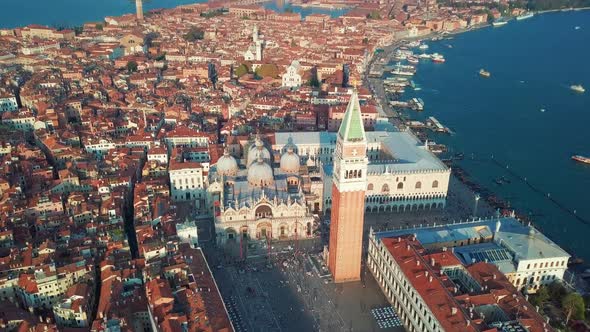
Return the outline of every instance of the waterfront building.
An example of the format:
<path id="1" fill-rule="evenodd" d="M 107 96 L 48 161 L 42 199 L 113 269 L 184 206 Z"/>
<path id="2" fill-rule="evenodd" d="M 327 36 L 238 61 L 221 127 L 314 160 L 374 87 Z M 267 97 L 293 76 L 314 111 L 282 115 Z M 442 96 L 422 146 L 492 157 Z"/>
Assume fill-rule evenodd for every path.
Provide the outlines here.
<path id="1" fill-rule="evenodd" d="M 445 206 L 451 170 L 443 163 L 423 144 L 409 131 L 380 131 L 366 132 L 368 165 L 366 174 L 367 182 L 364 208 L 367 213 L 392 212 L 401 212 L 405 211 L 439 209 Z M 272 147 L 274 153 L 285 153 L 289 141 L 293 142 L 295 151 L 300 156 L 302 163 L 319 166 L 324 185 L 322 195 L 322 201 L 317 202 L 325 214 L 329 214 L 333 205 L 332 184 L 333 163 L 334 159 L 333 155 L 336 148 L 337 133 L 325 132 L 303 132 L 289 133 L 282 132 L 274 134 L 272 138 L 275 142 Z"/>
<path id="2" fill-rule="evenodd" d="M 458 223 L 380 232 L 375 234 L 375 238 L 386 238 L 414 234 L 423 246 L 428 250 L 450 250 L 465 265 L 483 261 L 496 265 L 499 269 L 516 288 L 527 293 L 534 293 L 543 285 L 547 285 L 557 280 L 562 280 L 565 272 L 570 255 L 532 226 L 522 224 L 513 217 L 502 217 Z"/>
<path id="3" fill-rule="evenodd" d="M 75 35 L 74 31 L 69 29 L 59 30 L 47 27 L 48 26 L 35 25 L 33 24 L 20 29 L 20 33 L 23 38 L 28 39 L 36 38 L 45 39 L 65 39 L 70 40 L 74 39 Z"/>
<path id="4" fill-rule="evenodd" d="M 515 331 L 546 332 L 554 330 L 518 290 L 510 282 L 495 265 L 481 261 L 466 266 L 453 251 L 436 249 L 426 249 L 416 235 L 411 234 L 391 237 L 378 233 L 374 233 L 370 230 L 367 265 L 383 292 L 400 318 L 405 328 L 410 332 L 499 331 Z M 438 233 L 431 233 L 435 238 Z"/>
<path id="5" fill-rule="evenodd" d="M 368 165 L 367 148 L 367 142 L 357 94 L 355 90 L 352 95 L 339 130 L 336 142 L 336 148 L 334 152 L 334 170 L 332 174 L 332 195 L 333 203 L 331 213 L 331 218 L 328 267 L 333 277 L 334 282 L 340 282 L 355 281 L 360 279 L 360 271 L 361 265 L 365 194 L 367 189 L 367 169 Z"/>

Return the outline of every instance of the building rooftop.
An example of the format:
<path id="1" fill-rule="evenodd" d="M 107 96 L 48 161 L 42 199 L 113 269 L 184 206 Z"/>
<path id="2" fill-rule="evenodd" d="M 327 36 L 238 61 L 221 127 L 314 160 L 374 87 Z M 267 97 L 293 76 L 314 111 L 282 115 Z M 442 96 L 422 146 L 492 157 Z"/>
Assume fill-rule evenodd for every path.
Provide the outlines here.
<path id="1" fill-rule="evenodd" d="M 463 265 L 453 252 L 447 251 L 428 252 L 422 245 L 418 237 L 414 235 L 378 238 L 389 252 L 407 279 L 446 332 L 461 331 L 524 331 L 535 332 L 554 331 L 544 319 L 499 270 L 495 265 L 484 262 L 480 262 L 469 265 Z M 464 277 L 453 277 L 445 271 L 460 269 Z M 460 284 L 466 277 L 470 280 L 475 288 L 467 289 Z"/>
<path id="2" fill-rule="evenodd" d="M 507 261 L 506 255 L 510 255 L 511 259 L 515 261 L 556 257 L 571 257 L 568 253 L 532 226 L 523 225 L 520 221 L 512 217 L 503 217 L 459 223 L 436 225 L 418 228 L 394 230 L 375 233 L 378 238 L 392 237 L 410 234 L 415 234 L 421 243 L 426 246 L 441 243 L 454 243 L 462 259 L 467 263 L 472 259 L 479 261 L 485 260 L 503 262 Z M 490 239 L 492 236 L 494 240 L 492 243 L 467 245 L 471 239 Z M 499 231 L 495 233 L 498 221 L 500 222 Z"/>

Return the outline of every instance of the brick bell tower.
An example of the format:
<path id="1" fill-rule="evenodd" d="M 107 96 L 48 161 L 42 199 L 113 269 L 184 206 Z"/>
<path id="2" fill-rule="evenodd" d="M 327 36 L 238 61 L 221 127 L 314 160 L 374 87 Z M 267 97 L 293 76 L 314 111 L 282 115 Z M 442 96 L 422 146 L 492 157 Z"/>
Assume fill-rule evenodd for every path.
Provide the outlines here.
<path id="1" fill-rule="evenodd" d="M 332 202 L 328 268 L 333 276 L 333 280 L 337 283 L 360 280 L 363 229 L 365 202 L 365 193 L 367 186 L 367 144 L 358 96 L 356 89 L 351 97 L 342 122 L 338 132 L 336 146 L 333 158 L 334 162 L 332 194 Z"/>

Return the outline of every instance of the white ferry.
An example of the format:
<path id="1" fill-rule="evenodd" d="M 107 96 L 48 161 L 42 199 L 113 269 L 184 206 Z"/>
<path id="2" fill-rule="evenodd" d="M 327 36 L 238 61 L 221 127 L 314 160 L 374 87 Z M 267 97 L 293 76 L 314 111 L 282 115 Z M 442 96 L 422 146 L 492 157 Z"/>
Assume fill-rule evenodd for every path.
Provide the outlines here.
<path id="1" fill-rule="evenodd" d="M 572 90 L 579 93 L 583 93 L 585 92 L 585 88 L 581 85 L 571 85 L 570 88 Z"/>

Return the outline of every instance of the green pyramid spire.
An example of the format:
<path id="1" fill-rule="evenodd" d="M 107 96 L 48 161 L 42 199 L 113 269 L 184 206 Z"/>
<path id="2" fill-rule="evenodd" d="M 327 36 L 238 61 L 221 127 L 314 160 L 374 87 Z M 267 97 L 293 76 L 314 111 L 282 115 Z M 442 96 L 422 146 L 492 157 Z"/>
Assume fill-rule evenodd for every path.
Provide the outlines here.
<path id="1" fill-rule="evenodd" d="M 361 114 L 360 104 L 358 99 L 358 95 L 356 89 L 355 89 L 352 94 L 348 105 L 342 122 L 338 132 L 340 137 L 345 141 L 361 141 L 365 139 L 364 123 Z"/>

